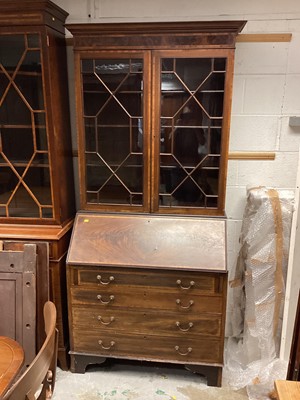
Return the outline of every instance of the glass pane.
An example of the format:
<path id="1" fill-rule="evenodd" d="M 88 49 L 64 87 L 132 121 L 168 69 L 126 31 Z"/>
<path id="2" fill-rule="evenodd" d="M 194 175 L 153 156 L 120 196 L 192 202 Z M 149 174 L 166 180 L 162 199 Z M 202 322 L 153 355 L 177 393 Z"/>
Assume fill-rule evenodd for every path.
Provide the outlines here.
<path id="1" fill-rule="evenodd" d="M 130 193 L 126 187 L 115 177 L 113 175 L 105 185 L 99 193 L 99 199 L 100 203 L 113 204 L 125 204 L 129 205 L 131 202 L 131 197 Z"/>
<path id="2" fill-rule="evenodd" d="M 35 197 L 39 204 L 44 205 L 51 205 L 52 201 L 51 200 L 50 179 L 49 168 L 43 167 L 30 167 L 26 173 L 24 180 L 30 189 L 34 197 Z"/>
<path id="3" fill-rule="evenodd" d="M 123 166 L 119 168 L 118 172 L 118 176 L 127 188 L 132 192 L 137 192 L 142 193 L 143 189 L 143 171 L 142 156 L 135 155 L 130 157 L 123 165 Z"/>
<path id="4" fill-rule="evenodd" d="M 12 85 L 9 89 L 5 97 L 0 110 L 0 118 L 1 124 L 12 125 L 31 125 L 31 115 L 30 110 L 22 99 L 20 94 L 16 90 Z"/>
<path id="5" fill-rule="evenodd" d="M 127 111 L 131 118 L 132 117 L 141 117 L 142 115 L 142 99 L 141 94 L 137 93 L 121 93 L 116 96 L 122 107 Z"/>
<path id="6" fill-rule="evenodd" d="M 13 128 L 2 128 L 1 131 L 2 144 L 2 148 L 3 154 L 13 163 L 18 162 L 29 162 L 34 152 L 34 147 L 32 133 L 31 129 Z"/>
<path id="7" fill-rule="evenodd" d="M 112 172 L 109 169 L 109 168 L 103 165 L 103 166 L 92 164 L 88 164 L 87 167 L 87 191 L 94 191 L 98 192 L 109 178 L 112 176 Z"/>
<path id="8" fill-rule="evenodd" d="M 29 72 L 37 74 L 41 74 L 41 68 L 40 51 L 38 50 L 27 50 L 25 57 L 22 61 L 22 62 L 19 68 L 20 73 L 25 72 Z"/>
<path id="9" fill-rule="evenodd" d="M 35 125 L 41 127 L 45 127 L 46 123 L 46 119 L 45 112 L 35 112 L 34 115 L 34 119 Z"/>
<path id="10" fill-rule="evenodd" d="M 94 71 L 94 60 L 90 60 L 88 59 L 86 60 L 82 60 L 81 63 L 81 72 L 84 73 L 93 73 Z"/>
<path id="11" fill-rule="evenodd" d="M 16 68 L 25 50 L 25 39 L 24 35 L 1 35 L 0 40 L 0 62 L 4 67 L 9 74 L 12 75 Z"/>
<path id="12" fill-rule="evenodd" d="M 9 212 L 9 217 L 25 217 L 38 218 L 40 217 L 39 208 L 37 204 L 34 200 L 30 195 L 23 185 L 20 185 L 8 206 Z"/>
<path id="13" fill-rule="evenodd" d="M 97 119 L 95 118 L 86 118 L 88 117 L 84 118 L 85 128 L 85 145 L 86 151 L 96 151 L 96 135 L 97 123 Z"/>
<path id="14" fill-rule="evenodd" d="M 35 129 L 36 135 L 36 146 L 38 151 L 47 151 L 48 149 L 47 134 L 46 129 L 36 127 L 36 131 Z"/>
<path id="15" fill-rule="evenodd" d="M 14 173 L 13 172 L 10 168 L 5 166 L 1 163 L 0 170 L 0 204 L 2 205 L 6 205 L 8 201 L 12 194 L 12 190 L 14 187 L 16 182 L 16 178 Z"/>
<path id="16" fill-rule="evenodd" d="M 104 128 L 98 127 L 98 138 L 97 145 L 98 143 L 97 151 L 104 160 L 111 165 L 117 164 L 121 164 L 131 152 L 130 145 L 130 129 L 126 127 L 108 127 L 110 128 L 102 127 Z"/>
<path id="17" fill-rule="evenodd" d="M 95 74 L 84 74 L 83 77 L 83 84 L 84 106 L 84 114 L 87 116 L 95 116 L 99 113 L 110 97 L 110 95 L 105 88 L 101 82 L 96 76 Z"/>
<path id="18" fill-rule="evenodd" d="M 42 218 L 53 218 L 53 210 L 52 208 L 48 208 L 42 207 Z"/>
<path id="19" fill-rule="evenodd" d="M 92 203 L 109 204 L 142 204 L 143 170 L 143 156 L 141 152 L 143 147 L 143 101 L 142 94 L 143 60 L 126 58 L 127 59 L 82 60 L 83 95 L 85 115 L 84 122 L 85 128 L 87 191 L 87 200 Z"/>
<path id="20" fill-rule="evenodd" d="M 222 58 L 216 58 L 214 59 L 213 60 L 213 70 L 216 71 L 226 71 L 226 59 Z"/>
<path id="21" fill-rule="evenodd" d="M 160 146 L 160 206 L 165 207 L 217 207 L 218 199 L 218 187 L 221 147 L 221 131 L 222 125 L 226 59 L 202 58 L 170 58 L 161 60 L 161 113 Z"/>
<path id="22" fill-rule="evenodd" d="M 5 92 L 5 91 L 7 88 L 9 83 L 9 79 L 4 74 L 0 66 L 0 97 L 1 99 Z"/>
<path id="23" fill-rule="evenodd" d="M 40 46 L 39 39 L 39 35 L 35 34 L 28 34 L 27 37 L 28 47 L 31 48 L 39 48 Z"/>
<path id="24" fill-rule="evenodd" d="M 199 87 L 205 80 L 210 75 L 212 68 L 212 60 L 203 58 L 194 58 L 188 59 L 184 58 L 182 59 L 176 59 L 175 72 L 180 78 L 184 83 L 190 91 L 196 91 Z"/>
<path id="25" fill-rule="evenodd" d="M 39 52 L 35 51 L 31 51 L 33 52 L 28 52 L 26 57 L 21 66 L 15 78 L 15 82 L 25 99 L 34 110 L 43 110 L 44 108 L 43 91 L 42 78 L 40 70 L 41 68 L 39 58 Z M 22 71 L 30 71 L 30 74 L 27 74 Z M 32 54 L 36 55 L 32 61 Z M 34 59 L 37 58 L 37 60 Z"/>

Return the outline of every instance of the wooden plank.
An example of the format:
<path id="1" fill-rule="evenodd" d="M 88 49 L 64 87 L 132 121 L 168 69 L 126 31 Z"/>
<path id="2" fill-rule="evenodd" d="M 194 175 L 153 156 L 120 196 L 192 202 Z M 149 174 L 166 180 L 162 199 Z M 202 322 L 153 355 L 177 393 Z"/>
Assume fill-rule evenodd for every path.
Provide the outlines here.
<path id="1" fill-rule="evenodd" d="M 275 387 L 277 392 L 278 400 L 299 400 L 300 398 L 300 382 L 296 381 L 290 381 L 279 380 L 275 381 Z"/>
<path id="2" fill-rule="evenodd" d="M 275 158 L 275 153 L 273 152 L 231 152 L 233 153 L 229 153 L 228 158 L 230 160 L 274 160 Z"/>
<path id="3" fill-rule="evenodd" d="M 288 33 L 271 33 L 267 34 L 239 34 L 236 39 L 236 42 L 290 42 L 292 38 L 292 34 Z"/>

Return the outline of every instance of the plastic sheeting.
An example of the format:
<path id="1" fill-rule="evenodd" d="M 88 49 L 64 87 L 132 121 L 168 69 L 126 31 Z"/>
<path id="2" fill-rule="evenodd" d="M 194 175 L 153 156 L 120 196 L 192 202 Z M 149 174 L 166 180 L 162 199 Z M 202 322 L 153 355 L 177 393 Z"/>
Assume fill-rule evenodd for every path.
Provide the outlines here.
<path id="1" fill-rule="evenodd" d="M 294 196 L 294 191 L 269 189 L 265 187 L 249 189 L 240 238 L 240 250 L 235 270 L 231 274 L 229 278 L 228 307 L 227 342 L 225 354 L 225 364 L 223 374 L 223 383 L 235 389 L 246 387 L 250 399 L 257 400 L 270 399 L 269 394 L 274 389 L 274 379 L 285 379 L 287 364 L 278 359 L 281 334 L 285 287 Z"/>

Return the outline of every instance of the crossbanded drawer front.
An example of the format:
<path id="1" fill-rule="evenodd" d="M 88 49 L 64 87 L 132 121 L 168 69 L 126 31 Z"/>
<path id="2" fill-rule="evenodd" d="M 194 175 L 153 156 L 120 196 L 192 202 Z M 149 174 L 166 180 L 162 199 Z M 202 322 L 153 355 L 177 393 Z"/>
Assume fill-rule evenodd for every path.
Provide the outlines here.
<path id="1" fill-rule="evenodd" d="M 216 337 L 220 337 L 222 325 L 221 316 L 213 314 L 203 315 L 199 315 L 191 314 L 187 316 L 181 313 L 173 313 L 153 312 L 145 311 L 147 312 L 135 311 L 130 312 L 123 310 L 114 310 L 100 309 L 96 307 L 83 308 L 81 307 L 72 307 L 72 319 L 74 327 L 83 330 L 86 326 L 104 333 L 111 332 L 139 333 L 163 336 L 171 336 L 196 337 L 201 336 Z"/>
<path id="2" fill-rule="evenodd" d="M 75 328 L 73 331 L 73 347 L 72 351 L 108 357 L 126 358 L 157 361 L 162 360 L 166 362 L 193 363 L 222 363 L 223 359 L 223 344 L 221 340 L 204 338 L 196 340 L 183 338 L 178 338 L 162 337 L 147 335 L 127 335 L 117 334 L 105 335 L 91 329 L 84 331 Z"/>
<path id="3" fill-rule="evenodd" d="M 101 290 L 93 289 L 86 289 L 75 287 L 71 287 L 70 291 L 71 295 L 71 301 L 73 305 L 98 305 L 99 309 L 108 307 L 111 309 L 119 308 L 128 309 L 138 309 L 161 310 L 176 312 L 180 311 L 186 313 L 212 313 L 221 314 L 223 306 L 222 303 L 222 297 L 218 295 L 204 296 L 199 296 L 188 293 L 183 293 L 179 295 L 175 292 L 169 291 L 163 293 L 151 288 L 147 288 L 147 290 L 142 290 L 135 287 L 127 287 L 126 291 L 115 288 L 113 290 L 105 292 Z"/>
<path id="4" fill-rule="evenodd" d="M 101 268 L 83 267 L 85 268 L 74 267 L 73 276 L 73 284 L 86 286 L 87 285 L 105 287 L 134 285 L 139 286 L 150 286 L 160 288 L 173 288 L 179 291 L 185 291 L 215 293 L 219 293 L 222 289 L 223 276 L 218 274 L 178 271 L 167 271 L 139 269 L 105 268 Z"/>

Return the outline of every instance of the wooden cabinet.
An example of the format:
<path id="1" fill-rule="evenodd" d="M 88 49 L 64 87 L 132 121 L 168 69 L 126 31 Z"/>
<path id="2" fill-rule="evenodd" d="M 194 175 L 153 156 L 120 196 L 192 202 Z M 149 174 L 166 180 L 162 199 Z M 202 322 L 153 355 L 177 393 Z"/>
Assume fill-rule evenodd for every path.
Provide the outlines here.
<path id="1" fill-rule="evenodd" d="M 121 24 L 71 24 L 66 26 L 73 35 L 74 45 L 80 189 L 81 209 L 89 213 L 77 215 L 67 261 L 69 322 L 71 343 L 71 367 L 73 371 L 83 372 L 88 363 L 101 362 L 107 357 L 133 358 L 139 360 L 165 361 L 188 365 L 190 369 L 207 375 L 209 385 L 221 385 L 227 281 L 226 268 L 225 219 L 218 219 L 224 215 L 226 177 L 235 39 L 245 23 L 240 21 L 208 22 L 129 23 Z"/>
<path id="2" fill-rule="evenodd" d="M 68 256 L 68 290 L 71 348 L 71 369 L 75 372 L 83 372 L 89 363 L 102 362 L 107 357 L 166 362 L 183 364 L 196 371 L 208 375 L 208 385 L 220 385 L 223 357 L 225 311 L 227 282 L 225 251 L 225 220 L 212 220 L 196 218 L 167 216 L 79 213 L 76 218 Z"/>
<path id="3" fill-rule="evenodd" d="M 162 214 L 180 214 L 224 215 L 225 193 L 235 37 L 246 23 L 239 21 L 122 24 L 71 24 L 66 26 L 74 36 L 77 106 L 77 120 L 80 175 L 81 209 L 105 211 L 140 212 L 152 212 Z"/>
<path id="4" fill-rule="evenodd" d="M 50 260 L 50 295 L 55 300 L 57 308 L 61 309 L 63 301 L 66 305 L 65 267 L 63 264 L 66 254 L 75 211 L 72 159 L 72 151 L 70 129 L 64 25 L 67 13 L 50 1 L 1 1 L 0 24 L 0 209 L 0 238 L 4 240 L 47 241 L 56 253 Z M 59 356 L 60 364 L 66 366 L 68 334 L 67 316 L 62 314 L 58 324 L 61 341 L 65 344 L 60 347 L 65 356 L 63 361 Z"/>

